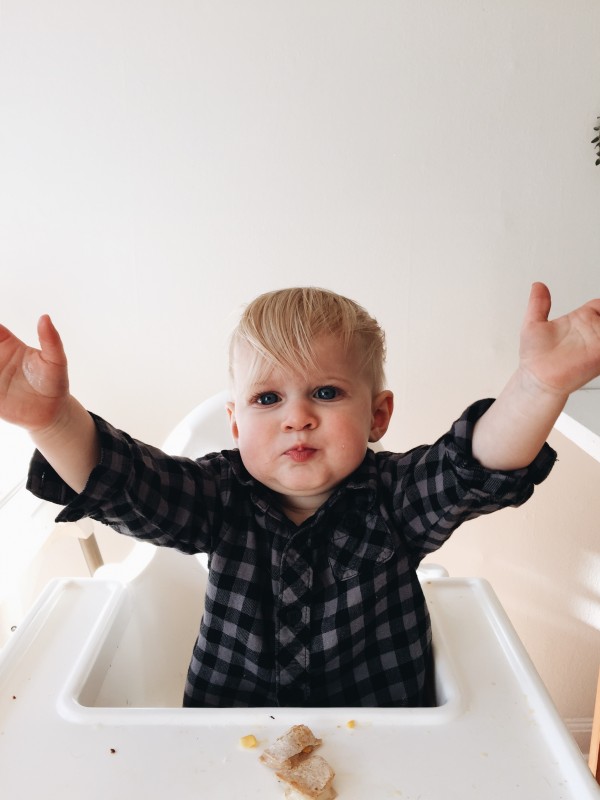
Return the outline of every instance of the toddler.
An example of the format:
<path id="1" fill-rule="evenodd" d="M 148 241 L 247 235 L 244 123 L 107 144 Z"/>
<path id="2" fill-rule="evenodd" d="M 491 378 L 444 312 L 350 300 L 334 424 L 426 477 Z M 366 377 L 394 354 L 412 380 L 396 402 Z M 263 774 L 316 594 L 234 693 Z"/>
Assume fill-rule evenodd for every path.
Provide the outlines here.
<path id="1" fill-rule="evenodd" d="M 437 443 L 404 453 L 374 452 L 366 446 L 386 434 L 394 403 L 384 379 L 384 335 L 376 321 L 359 305 L 332 292 L 311 288 L 285 289 L 260 296 L 246 308 L 230 345 L 231 401 L 226 407 L 236 447 L 193 460 L 167 455 L 128 436 L 87 411 L 69 393 L 66 360 L 59 336 L 47 315 L 39 322 L 40 351 L 29 347 L 0 327 L 0 416 L 28 429 L 36 445 L 27 486 L 38 496 L 65 506 L 57 520 L 72 521 L 88 516 L 136 538 L 189 553 L 208 552 L 209 573 L 204 614 L 190 664 L 184 699 L 185 706 L 417 706 L 425 703 L 431 639 L 428 614 L 416 570 L 424 556 L 440 547 L 462 522 L 503 507 L 521 505 L 551 470 L 556 453 L 544 442 L 570 393 L 600 373 L 600 300 L 549 322 L 550 296 L 546 286 L 536 282 L 532 288 L 522 331 L 519 366 L 498 398 L 472 404 Z"/>

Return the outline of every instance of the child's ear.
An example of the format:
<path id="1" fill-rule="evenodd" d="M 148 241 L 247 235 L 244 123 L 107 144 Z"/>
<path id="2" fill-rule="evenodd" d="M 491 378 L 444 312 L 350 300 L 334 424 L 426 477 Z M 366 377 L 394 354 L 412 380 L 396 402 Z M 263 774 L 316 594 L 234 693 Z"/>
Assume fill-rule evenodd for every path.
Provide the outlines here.
<path id="1" fill-rule="evenodd" d="M 375 442 L 382 438 L 387 431 L 393 411 L 394 402 L 393 393 L 387 389 L 374 396 L 372 404 L 372 410 L 371 427 L 369 437 L 369 442 Z"/>
<path id="2" fill-rule="evenodd" d="M 239 437 L 239 433 L 236 419 L 235 414 L 235 403 L 230 401 L 226 403 L 226 409 L 228 414 L 231 433 L 236 444 Z"/>

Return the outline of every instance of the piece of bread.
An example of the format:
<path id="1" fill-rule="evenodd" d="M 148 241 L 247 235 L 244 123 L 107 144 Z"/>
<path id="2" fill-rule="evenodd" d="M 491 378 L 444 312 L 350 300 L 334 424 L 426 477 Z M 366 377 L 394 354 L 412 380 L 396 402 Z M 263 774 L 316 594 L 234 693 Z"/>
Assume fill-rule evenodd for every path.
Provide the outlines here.
<path id="1" fill-rule="evenodd" d="M 289 800 L 332 800 L 336 795 L 332 785 L 335 774 L 328 762 L 317 754 L 309 754 L 293 765 L 276 771 L 277 777 L 288 785 L 286 789 L 285 797 Z"/>
<path id="2" fill-rule="evenodd" d="M 304 725 L 295 725 L 273 743 L 270 747 L 266 749 L 260 757 L 260 761 L 273 769 L 279 769 L 288 768 L 308 754 L 321 744 L 321 740 L 315 737 L 310 728 Z"/>

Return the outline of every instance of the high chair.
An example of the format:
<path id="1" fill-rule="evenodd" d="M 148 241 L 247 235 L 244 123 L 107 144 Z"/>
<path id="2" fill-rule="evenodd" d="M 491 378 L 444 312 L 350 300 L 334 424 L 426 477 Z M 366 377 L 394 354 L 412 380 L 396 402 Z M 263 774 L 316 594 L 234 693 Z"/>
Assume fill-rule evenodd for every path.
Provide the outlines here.
<path id="1" fill-rule="evenodd" d="M 450 799 L 599 800 L 600 790 L 554 706 L 496 596 L 485 581 L 474 578 L 448 578 L 442 568 L 431 567 L 419 573 L 432 618 L 437 706 L 422 708 L 246 708 L 222 709 L 180 708 L 184 678 L 202 612 L 207 571 L 203 559 L 139 543 L 123 564 L 100 567 L 94 578 L 54 580 L 0 654 L 0 788 L 3 796 L 18 800 L 39 796 L 75 800 L 130 799 L 161 800 L 167 793 L 181 800 L 279 799 L 283 793 L 271 773 L 258 762 L 259 752 L 293 724 L 308 724 L 323 741 L 322 752 L 336 772 L 335 787 L 341 800 L 422 796 Z M 188 415 L 164 442 L 165 450 L 191 456 L 230 445 L 223 392 Z M 256 750 L 244 750 L 239 741 L 251 732 L 259 742 Z"/>
<path id="2" fill-rule="evenodd" d="M 232 447 L 233 443 L 225 407 L 230 397 L 229 391 L 222 390 L 199 404 L 178 423 L 164 441 L 162 449 L 169 454 L 185 456 L 194 458 L 206 453 Z"/>

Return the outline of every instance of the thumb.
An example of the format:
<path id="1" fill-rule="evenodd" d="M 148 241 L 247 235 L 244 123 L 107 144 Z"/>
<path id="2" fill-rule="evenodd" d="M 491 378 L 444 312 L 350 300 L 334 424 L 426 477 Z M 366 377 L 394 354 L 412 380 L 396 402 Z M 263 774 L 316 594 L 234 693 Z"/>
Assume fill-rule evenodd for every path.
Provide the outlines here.
<path id="1" fill-rule="evenodd" d="M 42 353 L 42 358 L 47 362 L 60 366 L 66 366 L 67 361 L 62 342 L 59 334 L 51 320 L 49 315 L 43 315 L 38 322 L 38 336 Z"/>
<path id="2" fill-rule="evenodd" d="M 523 323 L 525 325 L 537 322 L 547 322 L 551 307 L 551 296 L 548 288 L 543 282 L 534 282 L 532 285 L 526 310 Z"/>

